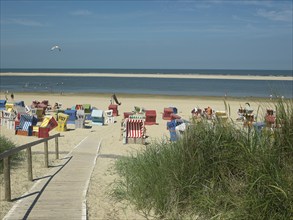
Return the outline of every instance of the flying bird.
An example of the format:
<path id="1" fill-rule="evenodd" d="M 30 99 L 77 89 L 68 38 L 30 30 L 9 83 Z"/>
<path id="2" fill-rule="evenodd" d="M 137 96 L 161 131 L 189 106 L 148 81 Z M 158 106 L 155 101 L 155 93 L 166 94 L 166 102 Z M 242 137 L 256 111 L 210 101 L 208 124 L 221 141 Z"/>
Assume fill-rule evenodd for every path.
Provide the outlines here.
<path id="1" fill-rule="evenodd" d="M 55 47 L 54 45 L 51 49 L 52 52 L 54 50 L 57 49 L 60 51 L 61 51 L 61 49 L 57 44 Z"/>

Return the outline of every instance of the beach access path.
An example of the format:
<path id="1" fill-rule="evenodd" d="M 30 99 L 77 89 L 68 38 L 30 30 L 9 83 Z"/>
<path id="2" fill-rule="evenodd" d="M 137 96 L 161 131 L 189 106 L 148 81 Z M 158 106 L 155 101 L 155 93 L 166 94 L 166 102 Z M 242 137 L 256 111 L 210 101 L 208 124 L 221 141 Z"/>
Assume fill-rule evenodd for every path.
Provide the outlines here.
<path id="1" fill-rule="evenodd" d="M 87 219 L 86 200 L 86 196 L 92 172 L 94 168 L 101 144 L 101 140 L 97 138 L 95 134 L 93 133 L 86 137 L 67 155 L 63 158 L 61 164 L 52 168 L 47 175 L 37 180 L 33 187 L 24 195 L 19 199 L 3 219 Z"/>

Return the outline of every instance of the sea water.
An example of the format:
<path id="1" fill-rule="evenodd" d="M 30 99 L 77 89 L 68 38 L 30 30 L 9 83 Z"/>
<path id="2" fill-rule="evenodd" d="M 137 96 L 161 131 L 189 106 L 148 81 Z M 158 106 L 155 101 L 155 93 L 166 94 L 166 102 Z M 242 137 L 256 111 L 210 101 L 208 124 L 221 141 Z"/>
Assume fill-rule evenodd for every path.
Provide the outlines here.
<path id="1" fill-rule="evenodd" d="M 64 76 L 1 76 L 1 91 L 28 92 L 75 93 L 105 93 L 144 94 L 175 95 L 200 96 L 221 96 L 244 97 L 269 97 L 270 95 L 283 96 L 287 98 L 293 98 L 293 81 L 261 80 L 210 79 L 198 79 L 152 78 L 145 78 L 105 77 L 92 77 L 88 76 L 84 77 L 80 76 L 76 77 Z M 1 69 L 1 72 L 9 73 L 12 72 L 23 72 L 28 73 L 32 72 L 43 73 L 119 73 L 123 74 L 127 73 L 136 74 L 187 74 L 220 75 L 268 76 L 292 76 L 292 70 L 201 70 L 179 69 Z"/>

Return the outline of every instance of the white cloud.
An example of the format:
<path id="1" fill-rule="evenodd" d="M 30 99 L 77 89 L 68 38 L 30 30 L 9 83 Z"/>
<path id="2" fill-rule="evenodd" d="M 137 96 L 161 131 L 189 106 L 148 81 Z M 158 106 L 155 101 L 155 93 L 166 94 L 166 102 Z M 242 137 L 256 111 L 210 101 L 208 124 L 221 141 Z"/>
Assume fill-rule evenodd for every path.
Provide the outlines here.
<path id="1" fill-rule="evenodd" d="M 28 19 L 10 19 L 6 20 L 0 22 L 3 24 L 13 24 L 25 26 L 40 27 L 44 26 L 43 24 L 37 21 Z"/>
<path id="2" fill-rule="evenodd" d="M 287 21 L 292 22 L 292 10 L 274 11 L 269 11 L 264 9 L 260 9 L 258 10 L 256 15 L 270 20 L 277 21 Z"/>
<path id="3" fill-rule="evenodd" d="M 237 15 L 232 15 L 232 19 L 236 21 L 238 21 L 248 23 L 258 23 L 258 21 L 248 18 L 250 19 L 248 19 L 244 17 L 241 17 Z"/>
<path id="4" fill-rule="evenodd" d="M 237 4 L 248 5 L 257 6 L 270 7 L 274 7 L 274 2 L 269 0 L 263 1 L 265 0 L 243 0 L 241 1 L 236 1 Z"/>
<path id="5" fill-rule="evenodd" d="M 79 10 L 71 12 L 72 15 L 79 16 L 87 16 L 92 14 L 93 13 L 88 10 Z"/>

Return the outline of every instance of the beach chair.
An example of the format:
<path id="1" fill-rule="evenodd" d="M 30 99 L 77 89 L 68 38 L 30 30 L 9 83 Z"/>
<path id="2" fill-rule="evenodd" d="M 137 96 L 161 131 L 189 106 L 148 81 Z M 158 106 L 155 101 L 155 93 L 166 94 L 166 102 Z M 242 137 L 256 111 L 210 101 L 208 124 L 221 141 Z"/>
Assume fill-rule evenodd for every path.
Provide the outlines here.
<path id="1" fill-rule="evenodd" d="M 58 123 L 53 116 L 48 116 L 50 115 L 46 116 L 45 116 L 41 124 L 40 125 L 41 128 L 48 128 L 49 130 L 50 131 L 57 127 L 58 125 Z"/>
<path id="2" fill-rule="evenodd" d="M 164 108 L 164 111 L 162 116 L 163 120 L 171 120 L 171 115 L 173 112 L 173 108 Z"/>
<path id="3" fill-rule="evenodd" d="M 197 107 L 193 108 L 195 109 L 192 109 L 191 113 L 193 118 L 198 119 L 200 119 L 201 118 L 203 113 L 202 111 L 203 110 Z"/>
<path id="4" fill-rule="evenodd" d="M 1 120 L 1 126 L 5 127 L 3 126 L 5 126 L 9 129 L 11 129 L 11 125 L 12 121 L 14 121 L 16 117 L 16 116 L 15 112 L 10 110 L 11 111 L 3 110 L 2 109 Z"/>
<path id="5" fill-rule="evenodd" d="M 17 135 L 32 136 L 32 127 L 36 125 L 38 121 L 36 117 L 24 114 L 22 114 L 20 118 L 20 121 L 19 126 L 16 127 L 16 132 L 15 132 Z"/>
<path id="6" fill-rule="evenodd" d="M 26 108 L 23 106 L 17 105 L 16 104 L 14 108 L 17 114 L 19 113 L 20 114 L 28 113 L 26 111 Z"/>
<path id="7" fill-rule="evenodd" d="M 145 120 L 145 124 L 148 125 L 152 125 L 156 124 L 156 111 L 154 110 L 146 110 L 145 115 L 146 119 Z"/>
<path id="8" fill-rule="evenodd" d="M 178 135 L 177 137 L 177 132 L 178 133 L 181 128 L 179 128 L 177 129 L 178 131 L 176 132 L 176 128 L 177 126 L 181 125 L 184 121 L 180 119 L 176 119 L 174 120 L 169 121 L 171 122 L 167 122 L 167 129 L 169 130 L 170 136 L 170 141 L 178 141 L 176 140 L 180 137 Z"/>
<path id="9" fill-rule="evenodd" d="M 173 121 L 167 122 L 167 128 L 170 134 L 170 141 L 172 141 L 172 142 L 177 140 L 177 135 L 175 129 L 176 125 L 176 121 L 175 120 L 171 120 Z"/>
<path id="10" fill-rule="evenodd" d="M 63 109 L 62 108 L 62 103 L 58 102 L 55 102 L 53 109 L 55 111 Z"/>
<path id="11" fill-rule="evenodd" d="M 105 112 L 105 118 L 106 116 L 105 122 L 106 124 L 110 124 L 115 122 L 115 119 L 113 115 L 113 110 L 108 110 L 106 111 Z"/>
<path id="12" fill-rule="evenodd" d="M 85 114 L 84 110 L 80 110 L 82 109 L 78 110 L 77 109 L 76 115 L 75 126 L 76 130 L 78 128 L 84 128 L 85 126 Z"/>
<path id="13" fill-rule="evenodd" d="M 126 132 L 125 133 L 126 139 L 125 143 L 144 144 L 145 144 L 145 120 L 143 119 L 136 119 L 127 118 L 125 121 Z"/>
<path id="14" fill-rule="evenodd" d="M 267 111 L 265 117 L 265 123 L 266 127 L 270 128 L 274 128 L 275 126 L 276 120 L 276 116 L 274 110 L 270 109 L 267 109 Z"/>
<path id="15" fill-rule="evenodd" d="M 206 108 L 205 107 L 204 116 L 207 117 L 205 118 L 209 120 L 213 119 L 214 113 L 213 109 L 209 106 Z"/>
<path id="16" fill-rule="evenodd" d="M 66 131 L 67 129 L 67 121 L 69 117 L 69 115 L 62 113 L 58 113 L 57 117 L 58 119 L 58 124 L 57 131 Z"/>
<path id="17" fill-rule="evenodd" d="M 38 108 L 34 109 L 35 112 L 33 114 L 37 116 L 38 121 L 42 121 L 43 119 L 43 117 L 45 113 L 43 108 Z M 31 111 L 33 112 L 33 110 Z"/>
<path id="18" fill-rule="evenodd" d="M 49 105 L 49 101 L 47 100 L 43 100 L 41 103 L 47 106 Z"/>
<path id="19" fill-rule="evenodd" d="M 228 117 L 226 111 L 215 111 L 215 116 L 217 120 L 223 123 L 226 123 L 228 119 Z"/>
<path id="20" fill-rule="evenodd" d="M 83 110 L 83 105 L 79 104 L 76 104 L 75 106 L 75 110 Z"/>
<path id="21" fill-rule="evenodd" d="M 7 111 L 12 111 L 14 107 L 14 103 L 7 103 L 6 102 L 5 107 Z"/>
<path id="22" fill-rule="evenodd" d="M 0 110 L 6 110 L 6 107 L 5 106 L 7 101 L 5 100 L 0 100 Z"/>
<path id="23" fill-rule="evenodd" d="M 176 138 L 180 138 L 184 135 L 183 134 L 187 128 L 187 124 L 184 122 L 180 124 L 175 127 Z"/>
<path id="24" fill-rule="evenodd" d="M 253 125 L 254 120 L 255 122 L 255 118 L 253 114 L 249 114 L 248 113 L 244 114 L 244 119 L 243 126 L 246 127 L 252 127 Z"/>
<path id="25" fill-rule="evenodd" d="M 118 105 L 114 104 L 110 104 L 108 107 L 108 110 L 113 110 L 113 116 L 118 116 Z"/>
<path id="26" fill-rule="evenodd" d="M 253 109 L 250 105 L 249 103 L 245 103 L 244 112 L 246 114 L 252 115 L 250 114 L 252 114 L 254 110 Z"/>
<path id="27" fill-rule="evenodd" d="M 244 119 L 245 110 L 241 107 L 238 109 L 237 115 L 238 113 L 238 116 L 236 120 L 238 120 L 243 121 Z"/>
<path id="28" fill-rule="evenodd" d="M 31 107 L 33 108 L 37 108 L 37 106 L 40 102 L 36 100 L 34 101 L 32 101 Z"/>
<path id="29" fill-rule="evenodd" d="M 125 119 L 129 117 L 129 116 L 134 114 L 134 112 L 125 112 L 123 113 L 124 119 Z"/>
<path id="30" fill-rule="evenodd" d="M 103 110 L 94 109 L 94 111 L 93 109 L 91 114 L 92 120 L 92 125 L 100 125 L 100 126 L 104 125 L 104 114 Z"/>
<path id="31" fill-rule="evenodd" d="M 67 123 L 68 124 L 75 124 L 76 118 L 77 120 L 76 116 L 76 112 L 75 107 L 74 105 L 74 109 L 69 110 L 65 110 L 64 113 L 65 114 L 69 115 L 69 117 Z"/>
<path id="32" fill-rule="evenodd" d="M 84 104 L 82 105 L 85 113 L 88 114 L 89 113 L 90 114 L 92 110 L 91 108 L 91 104 Z"/>
<path id="33" fill-rule="evenodd" d="M 49 132 L 58 126 L 58 123 L 53 116 L 45 116 L 43 120 L 38 129 L 38 138 L 45 138 L 49 137 Z M 35 128 L 33 126 L 33 132 L 36 132 Z"/>
<path id="34" fill-rule="evenodd" d="M 17 106 L 25 107 L 24 101 L 18 101 L 14 102 L 14 105 Z"/>
<path id="35" fill-rule="evenodd" d="M 168 108 L 174 109 L 173 110 L 173 114 L 177 114 L 178 113 L 178 109 L 175 107 L 172 106 Z"/>

